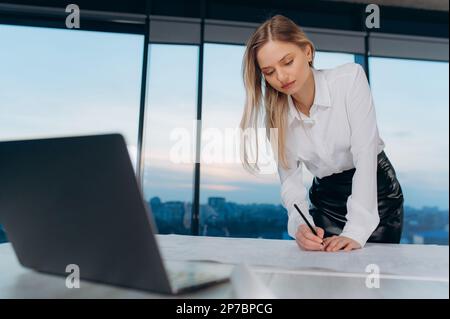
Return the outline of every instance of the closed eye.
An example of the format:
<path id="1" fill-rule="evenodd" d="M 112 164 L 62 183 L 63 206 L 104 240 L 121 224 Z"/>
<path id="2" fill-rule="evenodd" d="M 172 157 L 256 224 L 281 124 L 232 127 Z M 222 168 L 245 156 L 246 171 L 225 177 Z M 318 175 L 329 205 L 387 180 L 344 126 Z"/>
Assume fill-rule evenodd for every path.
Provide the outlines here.
<path id="1" fill-rule="evenodd" d="M 290 61 L 284 64 L 287 65 L 291 65 L 293 62 L 293 60 Z M 266 73 L 266 76 L 271 76 L 269 75 L 273 74 L 274 71 Z"/>

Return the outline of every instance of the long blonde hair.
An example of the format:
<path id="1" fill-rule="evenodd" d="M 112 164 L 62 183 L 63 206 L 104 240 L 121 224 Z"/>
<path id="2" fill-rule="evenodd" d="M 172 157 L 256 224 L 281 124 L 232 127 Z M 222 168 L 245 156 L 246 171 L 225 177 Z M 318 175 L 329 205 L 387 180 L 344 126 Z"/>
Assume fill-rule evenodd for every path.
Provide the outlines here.
<path id="1" fill-rule="evenodd" d="M 265 80 L 265 88 L 263 97 L 262 84 L 263 77 L 256 58 L 258 49 L 270 41 L 278 41 L 294 43 L 303 48 L 308 45 L 311 47 L 312 55 L 312 60 L 309 67 L 313 67 L 315 48 L 313 44 L 298 25 L 288 18 L 281 15 L 276 15 L 261 24 L 247 42 L 242 66 L 243 78 L 246 94 L 246 98 L 243 115 L 240 124 L 241 132 L 250 129 L 257 130 L 263 111 L 261 104 L 264 99 L 264 125 L 266 129 L 266 138 L 270 140 L 276 161 L 280 161 L 283 168 L 288 168 L 285 151 L 285 136 L 286 120 L 288 112 L 288 102 L 287 95 L 280 92 L 271 87 L 269 83 Z M 259 173 L 258 158 L 258 134 L 254 135 L 256 139 L 250 140 L 247 135 L 241 133 L 241 160 L 245 169 L 252 173 Z M 256 146 L 256 159 L 255 163 L 249 163 L 249 151 L 252 145 Z M 277 135 L 274 140 L 269 138 L 269 132 L 271 128 L 278 129 Z"/>

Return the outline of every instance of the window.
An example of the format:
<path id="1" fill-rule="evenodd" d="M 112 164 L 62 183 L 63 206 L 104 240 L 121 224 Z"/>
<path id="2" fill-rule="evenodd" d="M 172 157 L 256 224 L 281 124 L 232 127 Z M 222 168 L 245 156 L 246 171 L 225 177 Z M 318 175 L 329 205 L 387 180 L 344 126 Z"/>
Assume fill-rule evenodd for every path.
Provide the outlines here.
<path id="1" fill-rule="evenodd" d="M 93 134 L 111 132 L 118 132 L 124 135 L 135 163 L 139 108 L 143 37 L 136 35 L 26 27 L 0 25 L 0 39 L 2 46 L 0 53 L 1 71 L 0 75 L 1 97 L 2 103 L 0 107 L 0 139 L 5 140 L 56 136 Z"/>
<path id="2" fill-rule="evenodd" d="M 125 136 L 133 163 L 136 161 L 136 152 L 142 63 L 143 36 L 97 32 L 0 25 L 0 102 L 0 140 L 22 139 L 74 135 L 82 135 L 115 132 L 121 133 Z"/>
<path id="3" fill-rule="evenodd" d="M 386 144 L 385 150 L 395 169 L 404 193 L 405 203 L 404 229 L 402 239 L 403 243 L 423 243 L 448 244 L 448 213 L 449 169 L 448 165 L 449 155 L 449 101 L 448 92 L 449 78 L 448 63 L 413 60 L 406 60 L 387 58 L 370 58 L 370 72 L 372 90 L 376 107 L 378 123 L 381 136 Z"/>
<path id="4" fill-rule="evenodd" d="M 325 52 L 317 51 L 315 55 L 314 63 L 314 67 L 317 69 L 324 69 L 333 68 L 340 65 L 347 63 L 351 63 L 355 61 L 355 56 L 352 54 L 345 53 Z"/>
<path id="5" fill-rule="evenodd" d="M 159 233 L 166 233 L 190 234 L 194 178 L 194 166 L 192 158 L 194 151 L 195 141 L 192 135 L 195 131 L 197 104 L 198 45 L 187 45 L 150 44 L 149 51 L 149 71 L 145 128 L 143 179 L 144 198 L 148 201 L 157 225 Z"/>

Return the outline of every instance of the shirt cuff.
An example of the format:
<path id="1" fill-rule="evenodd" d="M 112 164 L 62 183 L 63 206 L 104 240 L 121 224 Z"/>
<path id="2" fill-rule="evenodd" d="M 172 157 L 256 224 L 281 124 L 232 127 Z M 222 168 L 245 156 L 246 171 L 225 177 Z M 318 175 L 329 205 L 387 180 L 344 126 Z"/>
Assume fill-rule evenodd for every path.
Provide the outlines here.
<path id="1" fill-rule="evenodd" d="M 306 223 L 292 203 L 291 207 L 287 208 L 288 210 L 288 233 L 291 237 L 295 239 L 295 235 L 299 226 Z M 308 203 L 305 201 L 297 204 L 303 214 L 307 219 L 310 224 L 314 227 L 315 225 L 312 217 L 309 213 L 309 208 Z"/>
<path id="2" fill-rule="evenodd" d="M 367 232 L 363 231 L 364 230 L 352 228 L 344 231 L 340 234 L 340 236 L 344 236 L 352 239 L 359 243 L 362 249 L 364 247 L 367 241 L 371 234 L 367 234 Z"/>
<path id="3" fill-rule="evenodd" d="M 377 208 L 374 212 L 368 210 L 352 198 L 350 195 L 347 201 L 347 215 L 348 219 L 342 232 L 340 235 L 343 236 L 348 237 L 358 242 L 361 246 L 361 248 L 365 246 L 366 243 L 378 225 L 380 220 Z"/>

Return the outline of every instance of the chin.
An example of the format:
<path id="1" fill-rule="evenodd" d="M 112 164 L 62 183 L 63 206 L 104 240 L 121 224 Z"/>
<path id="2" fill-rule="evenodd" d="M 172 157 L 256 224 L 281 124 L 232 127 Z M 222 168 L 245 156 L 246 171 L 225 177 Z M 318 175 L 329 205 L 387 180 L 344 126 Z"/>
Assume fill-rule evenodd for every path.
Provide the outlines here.
<path id="1" fill-rule="evenodd" d="M 295 92 L 296 86 L 292 86 L 291 88 L 285 89 L 280 89 L 283 91 L 280 91 L 286 94 L 291 94 Z"/>

